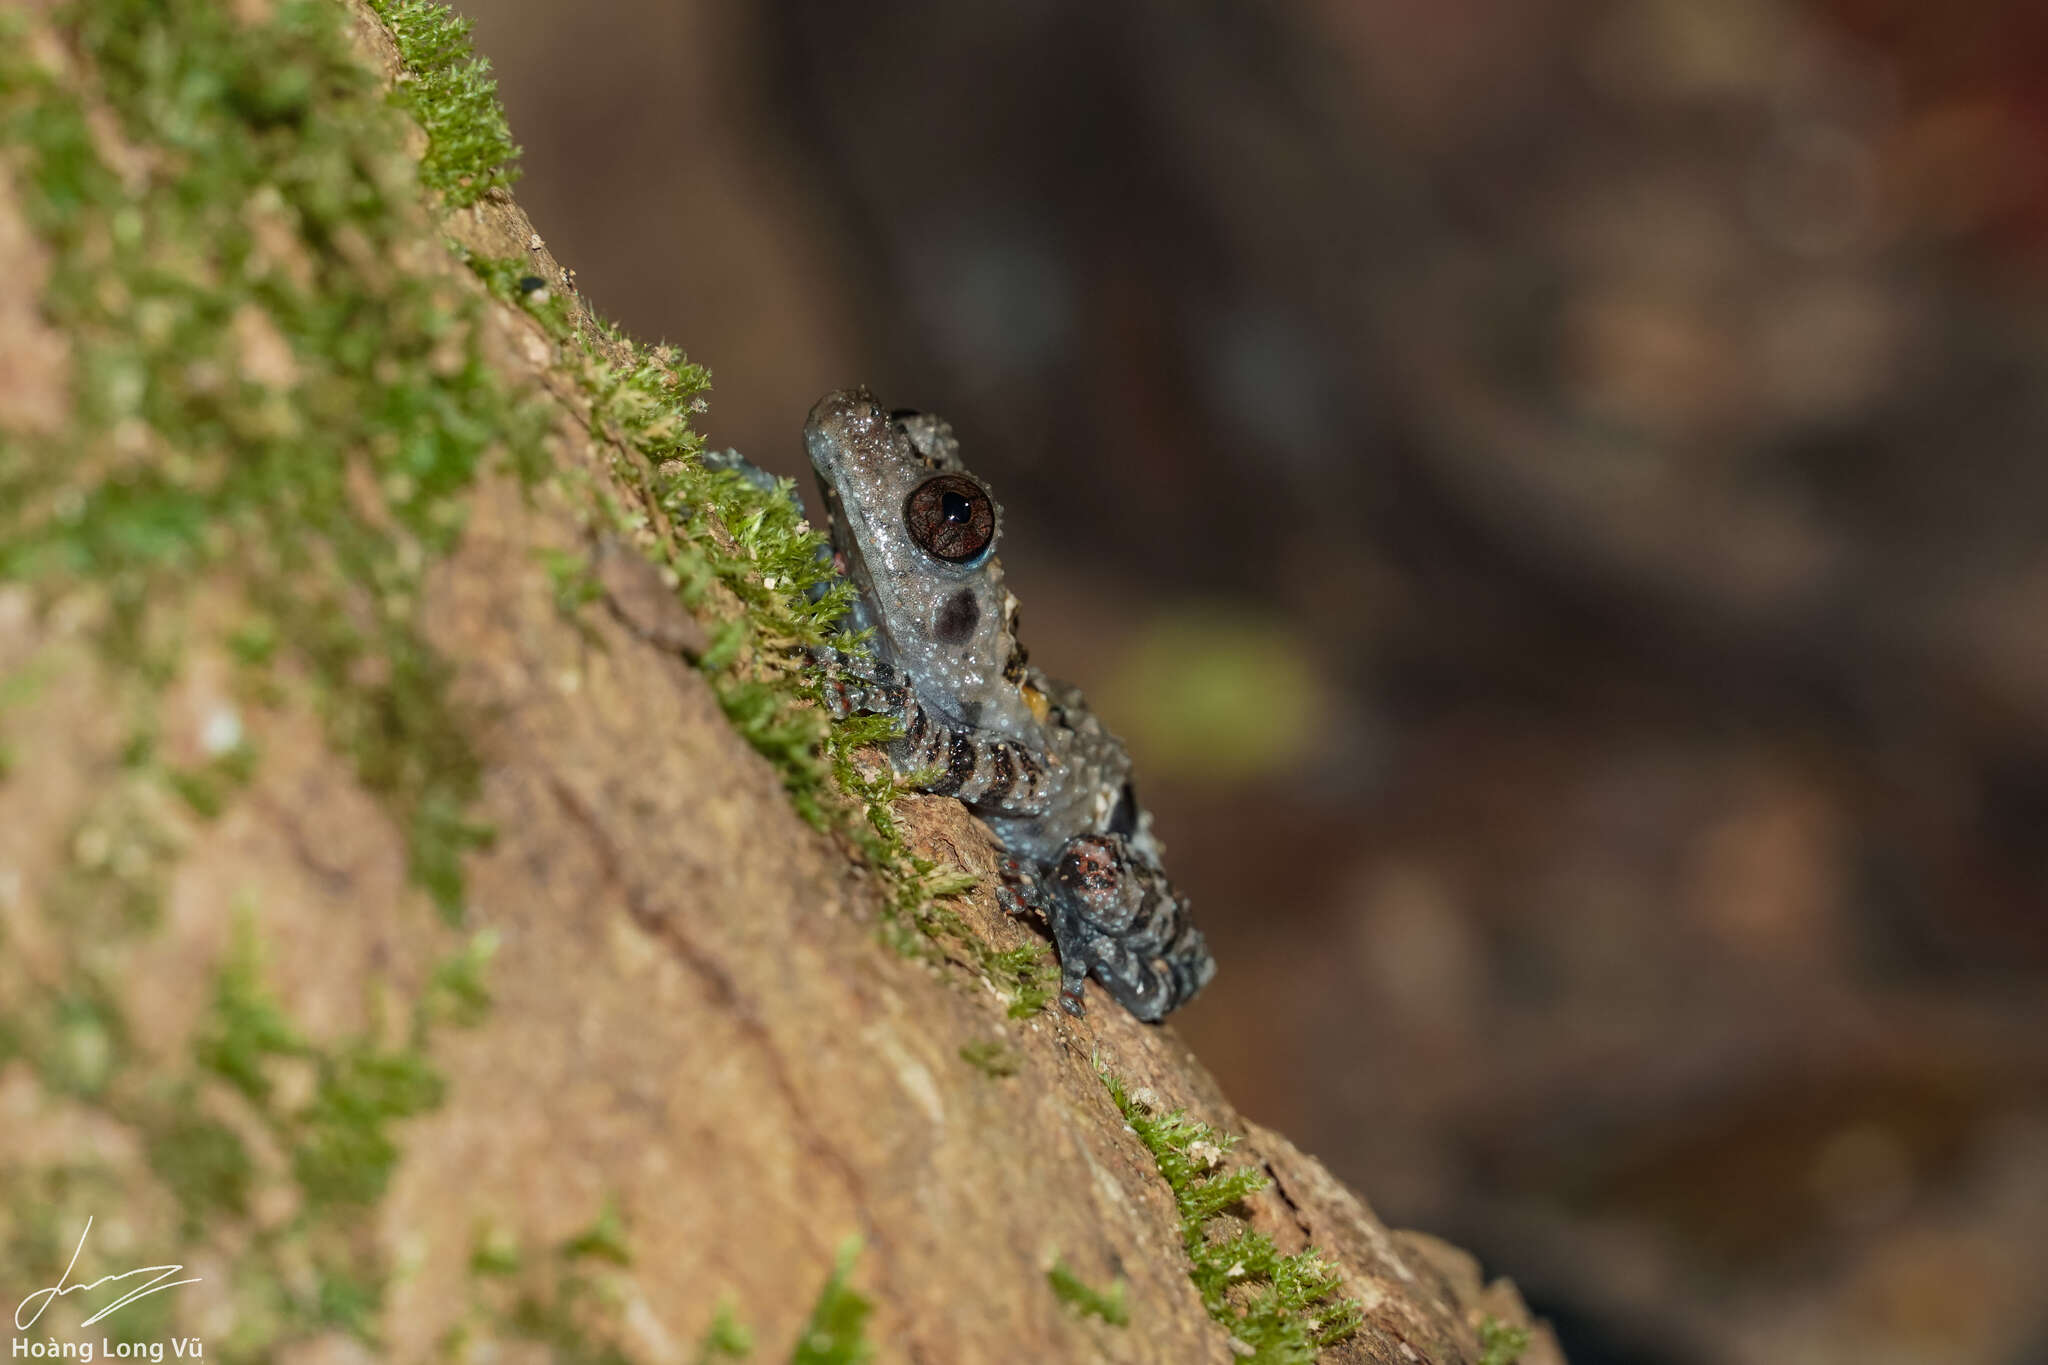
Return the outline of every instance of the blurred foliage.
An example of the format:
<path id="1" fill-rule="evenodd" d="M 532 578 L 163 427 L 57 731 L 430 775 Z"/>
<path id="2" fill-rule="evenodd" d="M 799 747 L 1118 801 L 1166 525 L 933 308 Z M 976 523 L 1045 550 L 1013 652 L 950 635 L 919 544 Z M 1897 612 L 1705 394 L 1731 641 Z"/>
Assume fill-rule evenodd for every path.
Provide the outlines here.
<path id="1" fill-rule="evenodd" d="M 1144 758 L 1144 773 L 1223 783 L 1275 776 L 1300 766 L 1322 740 L 1330 715 L 1323 684 L 1303 637 L 1286 621 L 1251 610 L 1211 602 L 1179 605 L 1147 618 L 1130 639 L 1099 694 L 1099 706 Z"/>

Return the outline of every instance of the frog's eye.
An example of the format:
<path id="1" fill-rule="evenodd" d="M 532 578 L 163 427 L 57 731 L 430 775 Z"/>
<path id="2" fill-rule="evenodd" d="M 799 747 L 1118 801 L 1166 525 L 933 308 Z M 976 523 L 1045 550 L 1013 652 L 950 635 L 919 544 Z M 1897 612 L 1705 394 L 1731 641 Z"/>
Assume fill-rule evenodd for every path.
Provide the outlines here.
<path id="1" fill-rule="evenodd" d="M 994 541 L 996 526 L 995 506 L 985 490 L 973 480 L 957 474 L 942 474 L 923 481 L 906 499 L 904 517 L 907 529 L 919 547 L 940 560 L 961 564 L 982 555 Z"/>

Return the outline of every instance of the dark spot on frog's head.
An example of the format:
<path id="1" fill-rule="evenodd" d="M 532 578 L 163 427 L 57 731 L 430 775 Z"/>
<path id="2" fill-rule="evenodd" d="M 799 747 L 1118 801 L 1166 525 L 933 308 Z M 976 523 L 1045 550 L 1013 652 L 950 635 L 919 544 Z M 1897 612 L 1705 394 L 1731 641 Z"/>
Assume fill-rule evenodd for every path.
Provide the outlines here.
<path id="1" fill-rule="evenodd" d="M 966 642 L 973 634 L 980 621 L 981 609 L 975 593 L 969 588 L 962 588 L 944 601 L 938 609 L 933 626 L 934 638 L 942 644 L 957 645 Z"/>

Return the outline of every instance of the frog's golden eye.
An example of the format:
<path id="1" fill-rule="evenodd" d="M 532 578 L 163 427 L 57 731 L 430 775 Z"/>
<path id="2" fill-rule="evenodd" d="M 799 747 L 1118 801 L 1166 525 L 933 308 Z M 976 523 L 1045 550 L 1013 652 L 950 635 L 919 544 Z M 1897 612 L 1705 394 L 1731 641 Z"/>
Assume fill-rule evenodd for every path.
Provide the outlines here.
<path id="1" fill-rule="evenodd" d="M 981 556 L 993 543 L 996 527 L 995 507 L 987 493 L 976 481 L 958 474 L 941 474 L 925 480 L 907 497 L 903 514 L 907 530 L 921 549 L 946 562 L 963 563 Z"/>

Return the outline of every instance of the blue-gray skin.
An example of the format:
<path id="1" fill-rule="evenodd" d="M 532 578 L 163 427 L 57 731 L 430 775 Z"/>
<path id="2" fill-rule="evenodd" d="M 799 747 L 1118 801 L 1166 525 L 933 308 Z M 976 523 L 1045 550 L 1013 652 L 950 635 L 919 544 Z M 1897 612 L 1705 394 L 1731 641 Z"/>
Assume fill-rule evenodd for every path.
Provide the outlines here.
<path id="1" fill-rule="evenodd" d="M 1078 692 L 1031 669 L 1015 637 L 1016 607 L 994 553 L 1001 509 L 962 465 L 950 425 L 927 414 L 886 412 L 865 389 L 828 394 L 812 409 L 805 443 L 827 504 L 835 561 L 858 590 L 845 629 L 873 631 L 864 652 L 829 651 L 835 674 L 827 695 L 837 711 L 889 715 L 904 727 L 889 753 L 898 774 L 937 772 L 921 790 L 957 797 L 986 822 L 1007 850 L 999 898 L 1008 912 L 1043 914 L 1060 955 L 1063 1007 L 1081 1015 L 1083 982 L 1091 975 L 1138 1018 L 1155 1022 L 1198 992 L 1214 976 L 1214 961 L 1161 868 L 1161 849 L 1131 789 L 1127 752 L 1087 708 Z"/>

